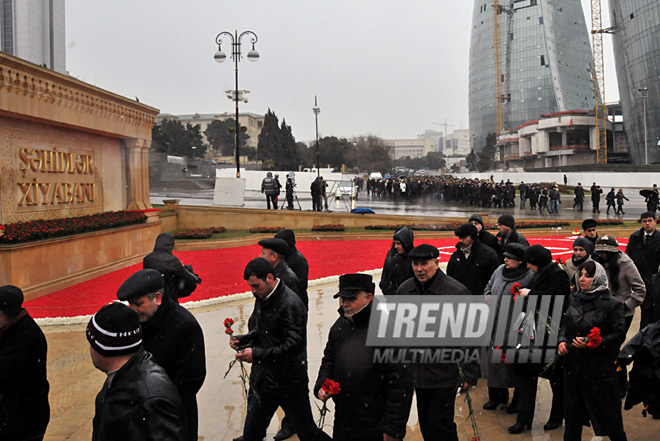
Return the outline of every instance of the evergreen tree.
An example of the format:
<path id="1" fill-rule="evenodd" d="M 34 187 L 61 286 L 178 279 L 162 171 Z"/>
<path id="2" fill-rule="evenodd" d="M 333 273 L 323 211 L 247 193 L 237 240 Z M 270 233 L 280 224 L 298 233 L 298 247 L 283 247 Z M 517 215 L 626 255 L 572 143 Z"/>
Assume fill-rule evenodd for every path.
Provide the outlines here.
<path id="1" fill-rule="evenodd" d="M 497 147 L 497 137 L 495 133 L 489 133 L 486 138 L 486 144 L 484 148 L 480 151 L 478 155 L 479 159 L 477 165 L 478 169 L 481 171 L 485 171 L 493 169 L 494 165 L 494 159 Z"/>
<path id="2" fill-rule="evenodd" d="M 235 119 L 230 118 L 223 121 L 221 120 L 215 120 L 210 123 L 204 132 L 205 135 L 214 153 L 223 156 L 233 156 L 235 153 Z M 244 149 L 249 138 L 248 134 L 239 131 L 239 140 L 241 147 L 241 154 L 245 154 Z"/>
<path id="3" fill-rule="evenodd" d="M 468 155 L 467 154 L 466 160 L 467 168 L 472 171 L 477 169 L 477 168 L 478 157 L 474 150 L 474 148 L 473 147 Z"/>
<path id="4" fill-rule="evenodd" d="M 357 150 L 357 158 L 360 168 L 367 171 L 376 171 L 385 172 L 391 170 L 393 163 L 392 158 L 393 154 L 391 146 L 386 145 L 383 139 L 374 135 L 358 136 L 352 140 Z"/>
<path id="5" fill-rule="evenodd" d="M 269 108 L 265 116 L 263 127 L 258 139 L 258 153 L 259 157 L 265 164 L 269 163 L 274 165 L 279 150 L 282 143 L 282 137 L 277 116 Z"/>

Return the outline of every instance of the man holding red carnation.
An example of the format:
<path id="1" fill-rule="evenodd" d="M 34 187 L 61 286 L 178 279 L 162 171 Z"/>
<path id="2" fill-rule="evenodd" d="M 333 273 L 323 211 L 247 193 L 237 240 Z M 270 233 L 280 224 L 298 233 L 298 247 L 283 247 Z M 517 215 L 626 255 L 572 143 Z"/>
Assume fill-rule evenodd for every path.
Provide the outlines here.
<path id="1" fill-rule="evenodd" d="M 314 390 L 315 396 L 325 403 L 331 396 L 335 404 L 335 413 L 333 435 L 335 441 L 384 441 L 403 439 L 406 432 L 406 425 L 410 411 L 413 393 L 413 382 L 403 365 L 388 363 L 374 363 L 374 353 L 375 347 L 366 345 L 366 341 L 375 285 L 370 274 L 344 274 L 339 278 L 339 292 L 333 296 L 341 299 L 340 316 L 331 328 Z"/>

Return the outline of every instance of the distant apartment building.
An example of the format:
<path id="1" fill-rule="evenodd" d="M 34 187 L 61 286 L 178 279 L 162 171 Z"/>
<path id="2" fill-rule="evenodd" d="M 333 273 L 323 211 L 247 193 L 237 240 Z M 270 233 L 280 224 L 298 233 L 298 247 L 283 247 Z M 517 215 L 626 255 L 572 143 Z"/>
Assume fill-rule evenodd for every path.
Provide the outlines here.
<path id="1" fill-rule="evenodd" d="M 447 135 L 444 139 L 444 143 L 443 154 L 446 156 L 460 156 L 465 157 L 471 152 L 471 146 L 469 134 L 469 129 L 458 129 Z"/>
<path id="2" fill-rule="evenodd" d="M 385 144 L 392 147 L 393 154 L 393 158 L 395 161 L 404 157 L 417 158 L 425 157 L 430 152 L 440 152 L 440 140 L 436 137 L 419 137 L 421 138 L 405 139 L 384 140 Z"/>
<path id="3" fill-rule="evenodd" d="M 619 92 L 624 120 L 624 124 L 632 162 L 636 164 L 644 164 L 648 153 L 648 163 L 660 163 L 660 3 L 656 0 L 609 0 L 611 26 L 614 28 L 613 41 Z M 644 119 L 646 108 L 646 125 Z"/>
<path id="4" fill-rule="evenodd" d="M 61 73 L 66 73 L 65 22 L 65 0 L 0 0 L 0 50 L 6 53 Z"/>
<path id="5" fill-rule="evenodd" d="M 189 123 L 192 125 L 199 125 L 205 142 L 208 142 L 204 134 L 205 130 L 212 121 L 217 120 L 224 121 L 228 119 L 235 120 L 235 114 L 225 113 L 218 114 L 198 114 L 200 113 L 191 114 L 175 115 L 164 113 L 158 115 L 155 122 L 159 123 L 165 119 L 175 119 L 180 121 L 184 124 Z M 247 146 L 257 148 L 259 136 L 263 127 L 265 116 L 252 113 L 239 113 L 239 124 L 248 128 L 246 133 L 249 137 L 247 141 Z"/>
<path id="6" fill-rule="evenodd" d="M 497 132 L 497 101 L 501 100 L 503 130 L 515 130 L 518 126 L 545 114 L 576 109 L 590 110 L 594 108 L 594 84 L 592 74 L 592 55 L 587 27 L 580 0 L 502 0 L 500 11 L 495 11 L 491 1 L 475 0 L 473 14 L 469 62 L 469 115 L 470 139 L 478 152 L 485 144 L 486 135 Z M 500 45 L 494 47 L 494 12 L 497 12 Z M 500 76 L 496 79 L 496 61 L 500 67 Z M 499 59 L 495 60 L 495 47 L 499 47 Z"/>

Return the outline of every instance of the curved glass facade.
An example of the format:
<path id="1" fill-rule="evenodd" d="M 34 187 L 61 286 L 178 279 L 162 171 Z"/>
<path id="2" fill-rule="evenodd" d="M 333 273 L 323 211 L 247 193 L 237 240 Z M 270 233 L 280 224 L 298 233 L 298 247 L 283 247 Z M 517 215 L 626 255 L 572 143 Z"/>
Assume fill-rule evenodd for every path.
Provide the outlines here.
<path id="1" fill-rule="evenodd" d="M 553 1 L 549 0 L 504 0 L 500 3 L 506 8 L 499 16 L 501 72 L 501 92 L 507 98 L 503 104 L 503 129 L 516 130 L 519 125 L 538 118 L 543 113 L 580 109 L 589 110 L 594 108 L 594 89 L 592 73 L 592 55 L 583 11 L 580 0 Z M 483 148 L 487 134 L 496 132 L 496 93 L 493 41 L 493 12 L 490 0 L 476 0 L 474 4 L 470 51 L 469 96 L 470 137 L 475 151 Z"/>
<path id="2" fill-rule="evenodd" d="M 644 164 L 646 153 L 644 142 L 644 104 L 646 104 L 648 149 L 648 163 L 660 163 L 660 88 L 660 3 L 656 0 L 610 0 L 610 19 L 615 31 L 613 38 L 618 85 L 624 120 L 624 124 L 632 162 L 638 164 Z M 647 87 L 646 91 L 639 90 Z"/>

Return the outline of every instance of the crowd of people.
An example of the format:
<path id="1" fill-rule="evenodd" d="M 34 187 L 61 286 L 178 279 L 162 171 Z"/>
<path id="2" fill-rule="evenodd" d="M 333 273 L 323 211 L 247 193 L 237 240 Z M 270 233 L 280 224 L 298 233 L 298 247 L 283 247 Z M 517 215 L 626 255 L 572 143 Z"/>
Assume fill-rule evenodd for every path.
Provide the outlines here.
<path id="1" fill-rule="evenodd" d="M 654 418 L 660 418 L 660 379 L 657 372 L 660 344 L 660 236 L 653 211 L 640 215 L 641 228 L 632 234 L 624 254 L 613 236 L 599 236 L 594 219 L 583 221 L 583 236 L 574 240 L 571 260 L 556 263 L 547 247 L 531 245 L 516 228 L 515 218 L 507 213 L 499 217 L 497 237 L 486 230 L 482 216 L 475 214 L 455 230 L 457 245 L 443 273 L 439 263 L 439 249 L 426 243 L 415 246 L 413 230 L 405 226 L 396 231 L 385 261 L 379 286 L 384 296 L 478 296 L 489 302 L 506 329 L 514 329 L 502 344 L 492 336 L 479 361 L 380 363 L 366 341 L 376 287 L 370 274 L 343 274 L 335 297 L 340 301 L 339 315 L 330 330 L 321 365 L 311 389 L 320 403 L 332 399 L 335 407 L 332 437 L 316 426 L 311 411 L 307 357 L 308 284 L 309 264 L 297 248 L 294 231 L 287 229 L 259 242 L 261 254 L 248 262 L 242 275 L 256 299 L 246 335 L 232 335 L 230 342 L 238 360 L 251 365 L 247 414 L 239 441 L 262 440 L 276 410 L 281 407 L 286 414 L 275 440 L 287 439 L 295 433 L 302 440 L 403 440 L 414 394 L 421 433 L 424 440 L 458 440 L 454 409 L 457 391 L 468 390 L 484 377 L 489 393 L 483 409 L 494 412 L 505 404 L 507 413 L 516 414 L 516 423 L 507 430 L 516 435 L 532 427 L 539 376 L 549 379 L 552 390 L 552 409 L 543 430 L 554 430 L 564 425 L 564 440 L 580 440 L 583 426 L 591 425 L 596 435 L 626 441 L 620 401 L 626 395 L 626 410 L 641 402 Z M 143 269 L 130 276 L 115 293 L 119 302 L 104 306 L 91 319 L 85 329 L 93 365 L 108 376 L 96 399 L 92 440 L 197 440 L 197 394 L 206 379 L 204 335 L 196 318 L 176 301 L 191 293 L 202 280 L 172 255 L 173 239 L 166 232 L 158 237 L 154 251 L 143 260 Z M 49 420 L 46 340 L 23 306 L 23 293 L 17 286 L 0 286 L 0 440 L 42 440 Z M 540 333 L 558 332 L 553 348 L 559 357 L 548 373 L 518 350 L 525 338 L 543 342 Z M 522 318 L 512 313 L 518 294 L 524 303 L 534 297 L 548 300 L 551 326 L 534 326 L 541 318 L 532 314 Z M 640 331 L 624 349 L 620 349 L 637 308 L 641 310 Z M 626 389 L 627 366 L 634 361 Z M 325 386 L 338 382 L 340 391 Z"/>

